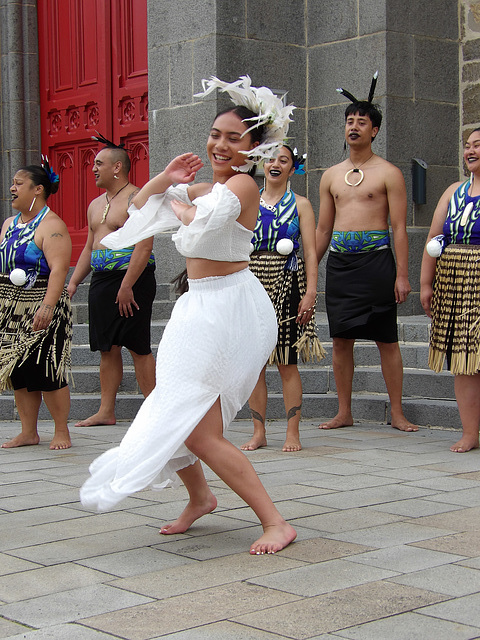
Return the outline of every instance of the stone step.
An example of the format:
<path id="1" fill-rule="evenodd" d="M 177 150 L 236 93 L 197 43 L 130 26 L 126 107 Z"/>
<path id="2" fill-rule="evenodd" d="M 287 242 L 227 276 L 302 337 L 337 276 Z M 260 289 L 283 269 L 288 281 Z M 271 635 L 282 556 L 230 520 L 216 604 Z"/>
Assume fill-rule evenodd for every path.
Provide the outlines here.
<path id="1" fill-rule="evenodd" d="M 405 398 L 404 403 L 404 410 L 407 418 L 417 425 L 461 429 L 461 424 L 455 400 L 438 400 L 419 398 Z M 353 414 L 356 421 L 366 421 L 389 424 L 389 409 L 388 396 L 384 394 L 355 393 L 352 397 Z M 322 422 L 334 416 L 337 410 L 337 396 L 333 393 L 321 394 L 311 394 L 305 393 L 303 397 L 302 414 L 304 418 L 313 419 Z M 99 400 L 95 394 L 72 394 L 71 409 L 69 419 L 70 423 L 92 415 L 98 410 Z M 140 394 L 118 394 L 116 405 L 117 420 L 131 422 L 141 406 L 143 399 Z M 285 411 L 281 394 L 269 394 L 267 413 L 267 420 L 285 419 Z M 0 398 L 0 417 L 2 421 L 18 419 L 12 395 L 4 394 Z M 40 420 L 51 419 L 48 411 L 42 402 L 39 416 Z M 246 404 L 237 415 L 237 419 L 248 419 L 250 413 Z"/>
<path id="2" fill-rule="evenodd" d="M 424 370 L 404 368 L 403 397 L 409 398 L 454 399 L 454 377 L 446 371 L 437 374 L 430 370 Z M 335 379 L 331 367 L 310 366 L 300 368 L 304 394 L 321 395 L 336 391 Z M 358 366 L 355 371 L 353 386 L 353 393 L 382 393 L 386 391 L 385 385 L 380 367 L 366 367 Z M 99 398 L 99 366 L 78 366 L 73 369 L 75 387 L 71 387 L 71 394 L 96 394 Z M 136 380 L 133 366 L 125 363 L 123 379 L 118 393 L 140 394 Z M 269 394 L 281 394 L 282 390 L 281 378 L 276 368 L 267 368 L 267 385 Z"/>
<path id="3" fill-rule="evenodd" d="M 98 365 L 100 361 L 100 352 L 91 352 L 88 343 L 88 327 L 80 328 L 76 325 L 74 331 L 74 343 L 72 347 L 72 366 L 89 366 Z M 400 343 L 403 362 L 405 368 L 415 368 L 428 370 L 428 343 Z M 371 342 L 359 342 L 355 344 L 354 356 L 356 366 L 380 366 L 380 358 L 378 350 L 375 344 Z M 326 353 L 326 357 L 318 363 L 312 364 L 298 364 L 303 368 L 319 367 L 321 368 L 330 367 L 332 362 L 332 343 L 324 341 L 322 343 Z M 166 324 L 153 322 L 152 327 L 152 349 L 155 356 L 158 344 Z M 123 349 L 125 363 L 132 361 L 127 350 Z M 87 342 L 82 339 L 87 337 Z"/>

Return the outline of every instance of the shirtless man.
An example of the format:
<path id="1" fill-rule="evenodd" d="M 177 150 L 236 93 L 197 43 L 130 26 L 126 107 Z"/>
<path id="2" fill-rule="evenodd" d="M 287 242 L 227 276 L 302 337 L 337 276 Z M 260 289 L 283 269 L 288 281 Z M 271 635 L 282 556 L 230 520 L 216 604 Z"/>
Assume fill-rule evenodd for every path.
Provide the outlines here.
<path id="1" fill-rule="evenodd" d="M 155 264 L 152 252 L 153 237 L 120 251 L 107 250 L 101 243 L 103 237 L 123 226 L 128 217 L 127 210 L 131 201 L 139 189 L 129 182 L 130 159 L 124 149 L 109 143 L 95 157 L 93 168 L 96 186 L 107 190 L 89 204 L 87 213 L 88 225 L 88 237 L 67 288 L 69 295 L 73 298 L 78 286 L 93 269 L 89 292 L 89 323 L 90 347 L 92 351 L 101 350 L 100 370 L 101 404 L 98 412 L 86 419 L 75 423 L 76 427 L 85 427 L 116 424 L 115 398 L 123 376 L 122 346 L 128 347 L 133 359 L 136 378 L 141 391 L 146 398 L 155 386 L 155 361 L 150 346 L 150 325 L 152 308 L 156 285 L 154 274 Z"/>
<path id="2" fill-rule="evenodd" d="M 320 182 L 320 207 L 316 238 L 317 255 L 319 262 L 331 245 L 327 263 L 326 304 L 331 336 L 333 340 L 333 368 L 337 390 L 339 406 L 337 415 L 318 428 L 329 429 L 353 425 L 351 402 L 354 362 L 353 351 L 356 338 L 375 340 L 380 353 L 382 372 L 390 399 L 392 427 L 405 431 L 417 431 L 418 427 L 408 421 L 404 415 L 402 405 L 403 364 L 398 343 L 396 305 L 405 301 L 411 289 L 408 279 L 408 239 L 406 229 L 407 198 L 404 180 L 400 170 L 372 152 L 372 142 L 378 133 L 382 117 L 378 108 L 369 101 L 352 101 L 345 111 L 345 138 L 349 148 L 349 158 L 325 171 Z M 388 222 L 389 217 L 393 233 L 396 265 L 389 245 Z"/>

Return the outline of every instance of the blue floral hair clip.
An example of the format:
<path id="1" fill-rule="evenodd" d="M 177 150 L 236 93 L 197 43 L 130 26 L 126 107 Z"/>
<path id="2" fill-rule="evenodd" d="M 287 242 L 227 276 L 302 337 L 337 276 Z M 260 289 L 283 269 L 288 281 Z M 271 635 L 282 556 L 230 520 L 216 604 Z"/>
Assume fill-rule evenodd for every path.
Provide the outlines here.
<path id="1" fill-rule="evenodd" d="M 296 147 L 293 151 L 294 157 L 294 174 L 300 175 L 304 175 L 305 173 L 305 162 L 307 155 L 308 154 L 302 154 L 304 155 L 300 156 L 299 157 L 298 152 Z"/>
<path id="2" fill-rule="evenodd" d="M 53 170 L 50 166 L 49 164 L 48 157 L 42 154 L 42 161 L 41 165 L 47 174 L 47 175 L 49 179 L 52 184 L 55 184 L 59 183 L 59 177 Z"/>

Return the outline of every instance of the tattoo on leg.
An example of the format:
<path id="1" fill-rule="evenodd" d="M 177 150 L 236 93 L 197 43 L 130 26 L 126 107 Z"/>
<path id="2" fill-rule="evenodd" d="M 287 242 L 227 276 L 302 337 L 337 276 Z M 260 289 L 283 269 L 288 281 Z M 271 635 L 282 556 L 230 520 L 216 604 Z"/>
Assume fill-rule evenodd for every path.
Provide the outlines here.
<path id="1" fill-rule="evenodd" d="M 252 409 L 250 409 L 250 411 L 252 419 L 256 420 L 262 423 L 263 426 L 265 422 L 265 420 L 261 415 L 261 414 L 256 411 Z"/>
<path id="2" fill-rule="evenodd" d="M 299 412 L 301 409 L 301 405 L 300 405 L 296 407 L 293 407 L 288 411 L 287 416 L 287 421 L 294 417 L 298 411 Z"/>

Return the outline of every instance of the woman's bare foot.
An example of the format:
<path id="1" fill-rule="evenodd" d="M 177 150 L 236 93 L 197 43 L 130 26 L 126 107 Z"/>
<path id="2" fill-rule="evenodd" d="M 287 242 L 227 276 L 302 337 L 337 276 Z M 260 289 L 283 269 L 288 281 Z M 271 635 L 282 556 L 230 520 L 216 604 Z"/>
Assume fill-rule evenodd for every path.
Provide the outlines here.
<path id="1" fill-rule="evenodd" d="M 276 525 L 272 525 L 264 527 L 264 534 L 256 541 L 251 545 L 250 552 L 251 555 L 255 555 L 272 554 L 277 552 L 289 545 L 296 538 L 297 534 L 294 528 L 285 521 L 283 523 Z"/>
<path id="2" fill-rule="evenodd" d="M 287 436 L 284 444 L 282 450 L 284 452 L 297 452 L 301 450 L 302 446 L 299 439 L 295 437 Z"/>
<path id="3" fill-rule="evenodd" d="M 451 452 L 464 453 L 474 449 L 479 448 L 479 441 L 478 437 L 476 438 L 471 438 L 464 435 L 459 441 L 450 447 Z"/>
<path id="4" fill-rule="evenodd" d="M 67 428 L 66 432 L 64 431 L 56 432 L 50 444 L 50 450 L 61 450 L 70 448 L 72 446 L 70 436 Z"/>
<path id="5" fill-rule="evenodd" d="M 354 423 L 352 414 L 341 415 L 339 412 L 333 419 L 326 422 L 320 424 L 318 428 L 321 429 L 332 429 L 353 426 Z"/>
<path id="6" fill-rule="evenodd" d="M 419 430 L 418 426 L 414 424 L 409 421 L 403 415 L 398 418 L 393 418 L 392 416 L 391 423 L 391 427 L 406 432 L 415 432 Z"/>
<path id="7" fill-rule="evenodd" d="M 267 446 L 267 441 L 265 436 L 256 436 L 254 435 L 251 440 L 241 446 L 240 450 L 251 451 Z"/>
<path id="8" fill-rule="evenodd" d="M 22 433 L 17 436 L 11 440 L 2 444 L 0 448 L 12 448 L 24 446 L 38 445 L 40 441 L 38 434 L 32 436 L 28 436 Z"/>
<path id="9" fill-rule="evenodd" d="M 73 426 L 78 427 L 89 427 L 107 425 L 116 425 L 116 419 L 114 415 L 110 416 L 104 415 L 99 412 L 84 420 L 79 421 Z"/>
<path id="10" fill-rule="evenodd" d="M 217 505 L 217 501 L 214 495 L 211 493 L 208 499 L 200 504 L 192 504 L 190 501 L 180 516 L 172 523 L 163 526 L 160 530 L 160 534 L 169 535 L 179 533 L 183 533 L 188 530 L 194 521 L 203 516 L 214 511 Z"/>

